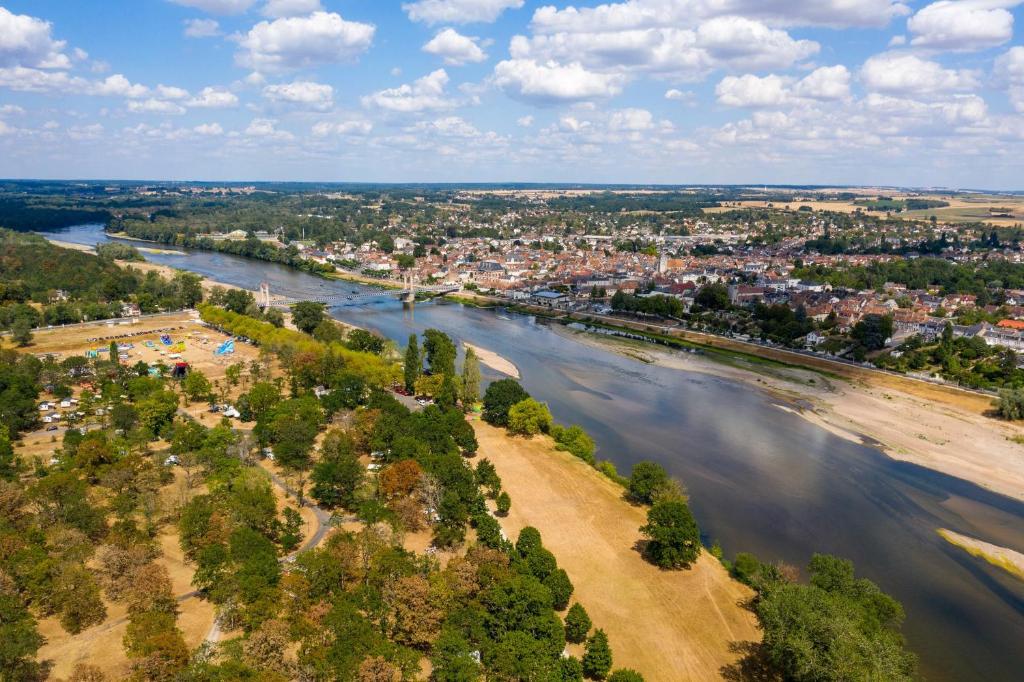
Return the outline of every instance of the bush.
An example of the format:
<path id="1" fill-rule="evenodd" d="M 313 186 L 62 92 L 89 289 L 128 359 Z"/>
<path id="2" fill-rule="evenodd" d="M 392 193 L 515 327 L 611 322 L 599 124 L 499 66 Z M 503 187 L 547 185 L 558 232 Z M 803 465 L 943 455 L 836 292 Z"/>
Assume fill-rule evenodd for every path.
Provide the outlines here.
<path id="1" fill-rule="evenodd" d="M 600 472 L 613 481 L 623 486 L 628 486 L 629 479 L 619 475 L 614 464 L 607 460 L 602 460 L 597 463 L 595 468 Z"/>
<path id="2" fill-rule="evenodd" d="M 662 568 L 678 568 L 690 566 L 699 557 L 701 546 L 698 526 L 686 503 L 679 501 L 664 501 L 656 503 L 648 512 L 648 523 L 639 530 L 649 539 L 645 552 L 648 559 Z"/>
<path id="3" fill-rule="evenodd" d="M 995 404 L 996 411 L 999 417 L 1008 420 L 1019 420 L 1024 419 L 1024 389 L 1016 388 L 1018 389 L 1007 389 L 1000 392 L 999 398 Z"/>
<path id="4" fill-rule="evenodd" d="M 551 414 L 546 405 L 531 398 L 527 398 L 517 403 L 510 408 L 508 415 L 508 428 L 511 433 L 519 435 L 530 436 L 550 431 L 553 421 Z"/>
<path id="5" fill-rule="evenodd" d="M 628 496 L 635 502 L 652 505 L 659 491 L 668 485 L 670 479 L 664 468 L 659 464 L 648 461 L 642 461 L 634 465 L 628 485 Z"/>
<path id="6" fill-rule="evenodd" d="M 631 669 L 619 669 L 615 671 L 607 678 L 608 682 L 644 682 L 644 679 L 642 675 L 636 671 Z"/>
<path id="7" fill-rule="evenodd" d="M 567 451 L 592 465 L 595 463 L 594 454 L 595 446 L 594 442 L 590 437 L 580 426 L 574 425 L 563 427 L 559 425 L 554 425 L 551 430 L 551 434 L 556 442 L 558 449 Z"/>
<path id="8" fill-rule="evenodd" d="M 498 496 L 496 501 L 497 513 L 502 516 L 506 516 L 509 512 L 511 507 L 511 499 L 508 493 L 503 491 Z"/>

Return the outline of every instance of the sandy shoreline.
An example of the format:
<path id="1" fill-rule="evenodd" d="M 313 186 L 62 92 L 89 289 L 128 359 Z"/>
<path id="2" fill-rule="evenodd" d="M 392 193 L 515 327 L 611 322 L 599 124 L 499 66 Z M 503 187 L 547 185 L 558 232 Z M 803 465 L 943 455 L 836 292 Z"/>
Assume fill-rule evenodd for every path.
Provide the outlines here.
<path id="1" fill-rule="evenodd" d="M 521 378 L 518 368 L 510 361 L 494 352 L 473 344 L 463 341 L 463 345 L 467 348 L 472 348 L 482 364 L 486 365 L 492 369 L 507 375 L 517 380 Z"/>
<path id="2" fill-rule="evenodd" d="M 1019 579 L 1024 580 L 1024 554 L 1008 548 L 1003 547 L 945 529 L 939 529 L 938 533 L 949 543 L 962 549 L 971 555 L 982 559 L 1005 570 Z"/>
<path id="3" fill-rule="evenodd" d="M 838 436 L 856 442 L 875 446 L 892 458 L 911 462 L 976 484 L 982 487 L 1018 500 L 1024 500 L 1024 448 L 1010 438 L 1024 436 L 1024 429 L 1017 425 L 995 420 L 982 414 L 987 407 L 984 400 L 969 397 L 945 396 L 933 391 L 924 397 L 900 389 L 881 376 L 878 385 L 871 381 L 854 382 L 826 377 L 814 371 L 793 367 L 777 367 L 752 363 L 739 358 L 725 362 L 703 356 L 673 351 L 651 344 L 569 330 L 561 325 L 552 325 L 553 329 L 582 343 L 612 351 L 642 362 L 679 370 L 700 372 L 745 383 L 770 393 L 802 417 Z"/>

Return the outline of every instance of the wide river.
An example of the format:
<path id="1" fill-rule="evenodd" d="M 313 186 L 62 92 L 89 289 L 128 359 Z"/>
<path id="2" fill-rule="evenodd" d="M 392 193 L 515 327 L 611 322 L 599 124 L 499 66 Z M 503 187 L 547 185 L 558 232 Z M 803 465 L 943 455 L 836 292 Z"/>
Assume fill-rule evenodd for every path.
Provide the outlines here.
<path id="1" fill-rule="evenodd" d="M 600 457 L 611 460 L 626 475 L 637 460 L 655 460 L 686 484 L 694 511 L 708 542 L 719 541 L 728 557 L 742 550 L 804 567 L 815 551 L 852 558 L 860 575 L 871 579 L 902 602 L 907 614 L 905 630 L 911 648 L 920 656 L 922 673 L 930 680 L 1024 680 L 1024 583 L 948 544 L 935 533 L 941 526 L 1024 552 L 1024 504 L 916 465 L 894 461 L 877 450 L 841 439 L 782 409 L 767 394 L 739 383 L 700 374 L 654 367 L 573 341 L 530 316 L 473 308 L 446 302 L 419 304 L 410 312 L 396 300 L 386 299 L 371 304 L 331 309 L 336 318 L 375 330 L 404 346 L 409 335 L 432 327 L 500 354 L 520 368 L 527 391 L 548 404 L 558 422 L 581 424 L 597 441 Z M 256 290 L 262 280 L 269 282 L 273 293 L 297 297 L 368 289 L 360 285 L 326 280 L 278 265 L 209 252 L 190 251 L 183 255 L 145 253 L 147 260 L 192 271 L 229 284 Z M 64 229 L 55 238 L 84 245 L 107 240 L 98 225 Z M 486 380 L 497 376 L 483 368 Z"/>

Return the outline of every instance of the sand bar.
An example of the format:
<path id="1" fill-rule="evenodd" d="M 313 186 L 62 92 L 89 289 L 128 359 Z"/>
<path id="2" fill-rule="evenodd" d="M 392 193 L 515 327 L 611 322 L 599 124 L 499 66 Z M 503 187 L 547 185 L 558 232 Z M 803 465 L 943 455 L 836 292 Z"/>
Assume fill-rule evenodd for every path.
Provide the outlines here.
<path id="1" fill-rule="evenodd" d="M 1024 554 L 1008 548 L 999 546 L 946 529 L 939 529 L 938 532 L 945 540 L 971 554 L 1005 570 L 1019 579 L 1024 580 Z"/>
<path id="2" fill-rule="evenodd" d="M 520 379 L 521 377 L 519 370 L 512 362 L 497 354 L 491 351 L 470 343 L 463 341 L 463 345 L 467 348 L 471 348 L 475 352 L 481 363 L 496 371 L 503 373 L 515 379 Z"/>

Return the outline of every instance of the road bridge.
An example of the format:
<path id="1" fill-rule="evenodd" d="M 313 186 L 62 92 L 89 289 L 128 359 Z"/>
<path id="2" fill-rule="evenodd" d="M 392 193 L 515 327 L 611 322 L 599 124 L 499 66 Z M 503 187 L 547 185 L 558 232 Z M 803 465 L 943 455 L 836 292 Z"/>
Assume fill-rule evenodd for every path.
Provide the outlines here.
<path id="1" fill-rule="evenodd" d="M 332 306 L 360 305 L 387 298 L 395 298 L 407 302 L 413 302 L 417 293 L 425 293 L 435 295 L 441 295 L 462 290 L 459 284 L 447 284 L 431 286 L 418 286 L 411 280 L 406 280 L 402 289 L 385 289 L 362 293 L 341 292 L 292 296 L 284 295 L 271 295 L 269 283 L 263 282 L 260 287 L 258 303 L 262 308 L 275 307 L 287 307 L 303 301 L 310 301 Z"/>

